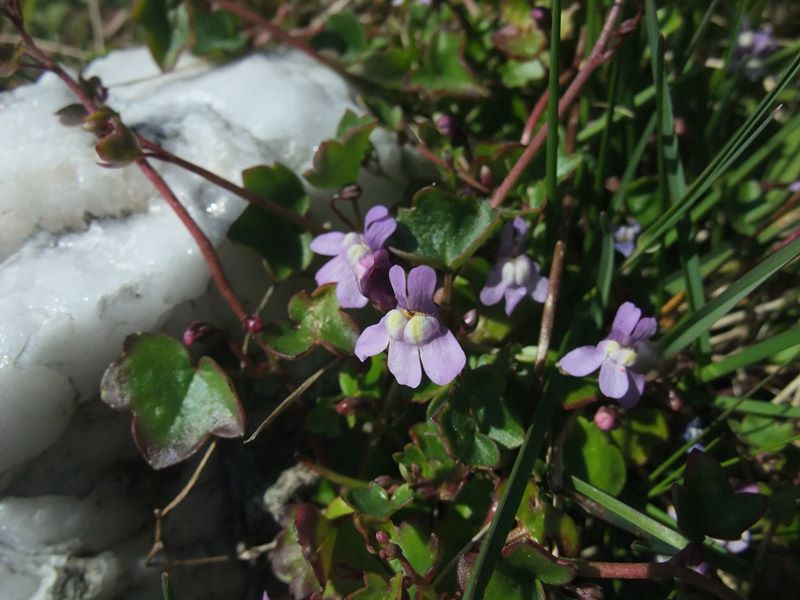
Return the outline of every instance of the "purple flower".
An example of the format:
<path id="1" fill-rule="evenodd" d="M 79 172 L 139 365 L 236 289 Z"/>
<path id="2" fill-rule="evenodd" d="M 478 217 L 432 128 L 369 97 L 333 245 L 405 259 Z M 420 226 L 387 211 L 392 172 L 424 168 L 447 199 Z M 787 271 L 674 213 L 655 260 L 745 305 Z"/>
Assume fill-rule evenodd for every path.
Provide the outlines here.
<path id="1" fill-rule="evenodd" d="M 649 317 L 641 319 L 641 310 L 631 303 L 627 302 L 620 306 L 615 316 L 609 336 L 594 346 L 583 346 L 570 351 L 559 361 L 558 366 L 569 375 L 582 377 L 600 369 L 599 382 L 600 390 L 605 396 L 618 400 L 623 407 L 630 408 L 637 403 L 643 391 L 645 380 L 645 372 L 652 366 L 653 352 L 649 340 L 657 330 L 656 319 Z"/>
<path id="2" fill-rule="evenodd" d="M 502 230 L 497 260 L 490 271 L 485 285 L 480 294 L 480 301 L 486 305 L 495 305 L 505 296 L 505 312 L 509 316 L 523 297 L 529 295 L 536 301 L 541 303 L 545 301 L 548 289 L 548 279 L 540 274 L 539 265 L 524 254 L 525 236 L 528 228 L 526 222 L 518 216 L 512 223 L 507 223 Z"/>
<path id="3" fill-rule="evenodd" d="M 791 193 L 795 193 L 800 192 L 800 180 L 798 180 L 791 183 L 787 186 L 787 190 L 791 192 Z"/>
<path id="4" fill-rule="evenodd" d="M 398 223 L 389 215 L 386 207 L 378 205 L 369 210 L 365 218 L 364 233 L 350 232 L 331 232 L 322 234 L 313 239 L 309 248 L 315 253 L 334 257 L 315 274 L 316 284 L 337 283 L 336 295 L 340 305 L 344 308 L 359 308 L 367 305 L 370 288 L 366 290 L 362 289 L 362 279 L 367 275 L 374 279 L 375 269 L 382 267 L 388 268 L 388 253 L 381 249 L 395 230 Z M 382 251 L 384 255 L 378 256 Z"/>
<path id="5" fill-rule="evenodd" d="M 613 232 L 614 248 L 626 258 L 631 255 L 635 247 L 636 240 L 641 228 L 637 221 L 633 219 L 629 219 L 627 225 L 621 225 Z"/>
<path id="6" fill-rule="evenodd" d="M 466 363 L 466 356 L 451 331 L 441 324 L 433 297 L 436 286 L 436 273 L 431 267 L 421 266 L 411 269 L 406 283 L 406 274 L 402 267 L 395 265 L 389 270 L 389 278 L 397 300 L 397 308 L 390 311 L 377 324 L 366 328 L 356 341 L 355 354 L 363 362 L 366 358 L 379 354 L 388 347 L 388 367 L 399 383 L 414 388 L 421 383 L 421 366 L 435 384 L 444 385 L 453 380 L 462 370 Z"/>

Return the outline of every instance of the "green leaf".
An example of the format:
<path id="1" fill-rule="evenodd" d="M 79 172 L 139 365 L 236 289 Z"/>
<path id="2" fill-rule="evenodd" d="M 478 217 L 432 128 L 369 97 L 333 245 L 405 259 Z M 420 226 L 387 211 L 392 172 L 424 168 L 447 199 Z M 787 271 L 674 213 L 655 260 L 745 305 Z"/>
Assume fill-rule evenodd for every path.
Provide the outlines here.
<path id="1" fill-rule="evenodd" d="M 623 489 L 626 478 L 626 466 L 621 452 L 610 440 L 608 434 L 602 431 L 593 423 L 582 417 L 578 417 L 576 424 L 568 437 L 564 447 L 564 465 L 567 473 L 585 479 L 592 485 L 612 495 L 617 495 Z"/>
<path id="2" fill-rule="evenodd" d="M 433 34 L 426 49 L 425 56 L 421 61 L 421 67 L 412 75 L 411 83 L 426 91 L 438 94 L 473 96 L 481 95 L 482 91 L 473 74 L 466 65 L 462 55 L 462 43 L 460 35 L 451 31 L 441 30 Z"/>
<path id="3" fill-rule="evenodd" d="M 191 43 L 191 37 L 189 13 L 183 1 L 173 8 L 174 3 L 167 0 L 137 0 L 132 11 L 133 18 L 144 30 L 145 40 L 155 61 L 163 71 L 169 71 L 174 67 L 180 55 Z"/>
<path id="4" fill-rule="evenodd" d="M 422 262 L 438 268 L 457 269 L 490 237 L 499 223 L 499 214 L 486 200 L 455 196 L 433 186 L 421 190 L 415 195 L 412 209 L 400 209 L 397 220 L 400 225 L 395 235 L 396 243 L 392 250 L 402 257 L 414 262 Z"/>
<path id="5" fill-rule="evenodd" d="M 382 576 L 375 573 L 364 573 L 364 579 L 365 587 L 358 590 L 347 596 L 348 600 L 400 600 L 403 596 L 403 588 L 402 584 L 403 576 L 401 572 L 396 573 L 391 579 L 387 580 Z"/>
<path id="6" fill-rule="evenodd" d="M 709 455 L 698 450 L 693 450 L 689 455 L 684 477 L 684 484 L 673 487 L 673 499 L 678 518 L 678 527 L 691 541 L 702 542 L 706 535 L 716 539 L 733 540 L 739 539 L 744 531 L 756 523 L 766 510 L 766 497 L 760 494 L 742 493 L 738 494 L 733 492 L 726 473 L 720 464 Z"/>
<path id="7" fill-rule="evenodd" d="M 532 481 L 528 481 L 516 518 L 536 543 L 544 545 L 551 540 L 555 541 L 562 555 L 569 556 L 577 556 L 580 548 L 580 540 L 578 530 L 572 518 L 545 500 L 540 499 L 539 485 Z"/>
<path id="8" fill-rule="evenodd" d="M 524 61 L 508 60 L 499 69 L 502 81 L 507 88 L 523 88 L 532 82 L 541 80 L 545 74 L 545 70 L 540 61 L 536 60 Z"/>
<path id="9" fill-rule="evenodd" d="M 244 49 L 247 43 L 247 38 L 239 29 L 234 15 L 226 11 L 220 10 L 209 12 L 197 9 L 192 12 L 192 28 L 195 40 L 192 49 L 192 53 L 198 56 L 213 58 L 223 58 L 237 53 Z"/>
<path id="10" fill-rule="evenodd" d="M 368 40 L 363 25 L 355 14 L 349 10 L 344 10 L 330 16 L 325 25 L 325 33 L 336 38 L 337 43 L 334 45 L 346 62 L 354 59 L 367 50 L 368 44 Z"/>
<path id="11" fill-rule="evenodd" d="M 370 482 L 369 486 L 352 489 L 346 494 L 345 499 L 358 513 L 382 520 L 386 520 L 393 514 L 408 504 L 413 500 L 414 493 L 408 484 L 404 484 L 397 488 L 390 498 L 386 490 L 374 482 Z"/>
<path id="12" fill-rule="evenodd" d="M 393 543 L 397 544 L 416 573 L 424 577 L 431 572 L 436 562 L 438 553 L 438 538 L 434 535 L 425 533 L 420 527 L 404 522 L 396 530 L 391 539 Z"/>
<path id="13" fill-rule="evenodd" d="M 366 117 L 359 118 L 352 111 L 348 110 L 343 117 L 339 125 L 338 139 L 325 141 L 320 145 L 313 158 L 313 167 L 304 173 L 304 177 L 314 186 L 322 189 L 339 188 L 357 181 L 360 168 L 370 147 L 369 137 L 373 129 L 377 126 L 377 122 L 373 119 Z"/>
<path id="14" fill-rule="evenodd" d="M 766 416 L 752 415 L 747 415 L 740 421 L 730 420 L 729 424 L 733 432 L 746 444 L 760 451 L 778 452 L 798 437 L 794 424 L 791 420 L 777 421 L 773 418 Z"/>
<path id="15" fill-rule="evenodd" d="M 186 460 L 202 446 L 210 435 L 227 438 L 239 437 L 244 434 L 245 424 L 244 412 L 232 384 L 222 369 L 210 357 L 202 357 L 196 369 L 191 366 L 189 354 L 181 343 L 165 335 L 135 334 L 125 340 L 122 355 L 109 366 L 102 378 L 101 399 L 115 410 L 130 410 L 133 416 L 133 435 L 140 451 L 152 468 L 161 469 Z"/>
<path id="16" fill-rule="evenodd" d="M 311 234 L 254 204 L 250 204 L 229 229 L 228 236 L 234 242 L 253 248 L 264 258 L 271 273 L 276 280 L 280 281 L 308 267 L 314 256 L 310 249 Z M 277 162 L 273 167 L 259 166 L 245 170 L 242 174 L 244 187 L 302 215 L 306 215 L 309 205 L 309 199 L 299 178 L 289 169 Z"/>
<path id="17" fill-rule="evenodd" d="M 440 434 L 432 422 L 422 422 L 414 425 L 409 432 L 412 443 L 407 444 L 402 451 L 394 454 L 394 458 L 398 465 L 402 477 L 411 484 L 428 483 L 435 485 L 441 485 L 444 489 L 440 493 L 443 499 L 447 499 L 447 484 L 451 483 L 456 490 L 460 476 L 460 471 L 455 462 L 450 456 Z"/>
<path id="18" fill-rule="evenodd" d="M 448 442 L 455 456 L 469 466 L 475 468 L 495 468 L 500 463 L 500 453 L 496 444 L 489 436 L 480 432 L 477 420 L 470 414 L 454 409 L 449 405 L 436 415 L 435 419 Z"/>
<path id="19" fill-rule="evenodd" d="M 485 594 L 486 600 L 506 600 L 539 599 L 544 600 L 546 596 L 538 594 L 541 587 L 537 585 L 537 580 L 550 585 L 563 585 L 570 582 L 575 576 L 576 571 L 574 566 L 559 562 L 543 548 L 533 543 L 518 543 L 504 549 L 502 558 L 488 583 Z"/>
<path id="20" fill-rule="evenodd" d="M 406 80 L 413 61 L 412 55 L 407 49 L 395 48 L 382 48 L 372 52 L 361 61 L 351 66 L 349 71 L 379 85 L 392 89 L 400 89 Z"/>
<path id="21" fill-rule="evenodd" d="M 359 330 L 353 318 L 341 311 L 335 296 L 335 285 L 326 285 L 317 289 L 310 296 L 305 290 L 295 294 L 289 302 L 288 311 L 289 318 L 294 322 L 294 326 L 284 321 L 267 324 L 260 334 L 264 343 L 277 354 L 286 358 L 296 358 L 305 354 L 315 345 L 321 345 L 333 353 L 341 355 L 352 355 Z"/>
<path id="22" fill-rule="evenodd" d="M 621 426 L 611 432 L 611 436 L 622 451 L 623 455 L 638 465 L 645 465 L 656 447 L 669 439 L 669 430 L 666 418 L 663 411 L 657 409 L 645 407 L 639 407 L 626 415 Z"/>

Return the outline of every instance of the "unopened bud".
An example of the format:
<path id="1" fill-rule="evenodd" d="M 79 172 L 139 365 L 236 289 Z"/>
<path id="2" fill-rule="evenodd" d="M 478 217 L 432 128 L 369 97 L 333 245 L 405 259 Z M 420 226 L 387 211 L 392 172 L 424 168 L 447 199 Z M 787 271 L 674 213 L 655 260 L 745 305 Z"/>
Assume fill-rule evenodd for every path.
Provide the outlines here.
<path id="1" fill-rule="evenodd" d="M 480 183 L 484 186 L 488 188 L 492 188 L 493 179 L 491 169 L 486 165 L 482 165 L 479 172 L 479 177 Z"/>
<path id="2" fill-rule="evenodd" d="M 258 333 L 262 330 L 264 325 L 262 320 L 260 316 L 253 314 L 245 316 L 243 323 L 246 331 L 253 334 Z"/>
<path id="3" fill-rule="evenodd" d="M 336 404 L 335 410 L 339 414 L 343 416 L 348 416 L 354 413 L 357 406 L 360 403 L 357 398 L 344 398 Z"/>
<path id="4" fill-rule="evenodd" d="M 622 423 L 622 419 L 623 409 L 616 405 L 608 405 L 606 406 L 601 406 L 594 415 L 594 422 L 600 430 L 608 432 L 618 428 Z"/>
<path id="5" fill-rule="evenodd" d="M 216 330 L 213 326 L 207 323 L 199 321 L 194 321 L 185 329 L 183 336 L 183 344 L 188 347 L 194 344 L 208 339 Z"/>
<path id="6" fill-rule="evenodd" d="M 551 28 L 551 21 L 552 17 L 551 12 L 548 8 L 542 7 L 534 7 L 531 11 L 531 16 L 540 30 L 549 31 Z"/>
<path id="7" fill-rule="evenodd" d="M 393 482 L 391 477 L 387 475 L 382 475 L 377 477 L 373 480 L 377 485 L 383 488 L 387 488 L 391 486 Z"/>
<path id="8" fill-rule="evenodd" d="M 453 138 L 457 134 L 458 128 L 457 122 L 454 116 L 449 114 L 442 114 L 435 118 L 435 124 L 438 131 L 443 135 L 449 138 Z"/>
<path id="9" fill-rule="evenodd" d="M 390 540 L 389 534 L 384 531 L 379 530 L 375 535 L 376 542 L 382 546 L 387 544 Z"/>

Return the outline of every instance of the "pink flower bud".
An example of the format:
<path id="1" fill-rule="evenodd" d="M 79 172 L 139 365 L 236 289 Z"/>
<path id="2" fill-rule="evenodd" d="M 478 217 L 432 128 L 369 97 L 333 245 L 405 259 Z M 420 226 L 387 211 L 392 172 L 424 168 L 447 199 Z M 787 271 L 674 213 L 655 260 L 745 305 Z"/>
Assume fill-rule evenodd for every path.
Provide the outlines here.
<path id="1" fill-rule="evenodd" d="M 622 416 L 623 412 L 620 406 L 614 405 L 609 405 L 605 406 L 601 406 L 594 415 L 594 422 L 601 431 L 609 432 L 619 427 L 622 423 Z"/>
<path id="2" fill-rule="evenodd" d="M 207 323 L 199 321 L 194 321 L 185 329 L 183 336 L 183 344 L 188 347 L 196 343 L 207 340 L 216 330 L 213 326 Z"/>

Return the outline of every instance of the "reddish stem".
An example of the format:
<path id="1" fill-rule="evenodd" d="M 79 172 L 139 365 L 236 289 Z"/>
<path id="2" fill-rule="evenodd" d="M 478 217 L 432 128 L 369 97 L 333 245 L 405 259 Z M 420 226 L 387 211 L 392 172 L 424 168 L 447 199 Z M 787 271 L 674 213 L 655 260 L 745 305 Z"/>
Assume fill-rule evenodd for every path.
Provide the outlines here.
<path id="1" fill-rule="evenodd" d="M 163 178 L 144 157 L 135 162 L 145 176 L 149 179 L 178 217 L 194 239 L 210 269 L 213 278 L 223 297 L 241 322 L 245 320 L 248 314 L 230 285 L 213 245 L 190 215 L 188 211 L 179 201 L 172 190 Z"/>
<path id="2" fill-rule="evenodd" d="M 650 580 L 676 578 L 706 591 L 723 600 L 744 600 L 738 593 L 717 581 L 672 561 L 660 563 L 622 563 L 569 561 L 577 567 L 577 575 L 581 577 L 607 579 L 627 579 Z"/>
<path id="3" fill-rule="evenodd" d="M 545 90 L 538 100 L 528 118 L 520 140 L 520 144 L 527 145 L 530 143 L 534 130 L 546 108 L 549 97 L 549 90 Z M 563 85 L 571 78 L 574 73 L 573 69 L 568 69 L 559 76 L 559 85 Z"/>
<path id="4" fill-rule="evenodd" d="M 598 39 L 594 46 L 586 63 L 580 70 L 560 100 L 558 106 L 558 116 L 561 117 L 576 98 L 578 94 L 593 72 L 613 55 L 616 48 L 607 50 L 607 46 L 613 31 L 613 29 L 622 7 L 622 0 L 616 0 L 609 11 Z M 496 208 L 501 206 L 512 189 L 546 140 L 548 127 L 544 124 L 496 190 L 491 199 L 491 207 Z"/>
<path id="5" fill-rule="evenodd" d="M 149 157 L 174 164 L 199 176 L 265 210 L 297 225 L 303 229 L 312 233 L 318 234 L 325 231 L 324 227 L 316 221 L 308 217 L 302 215 L 258 194 L 236 184 L 196 164 L 175 155 L 162 147 L 139 135 L 138 139 L 141 146 L 150 151 Z"/>
<path id="6" fill-rule="evenodd" d="M 213 3 L 216 8 L 224 10 L 237 15 L 261 28 L 279 40 L 303 52 L 312 58 L 345 77 L 349 77 L 345 70 L 338 64 L 318 52 L 306 42 L 293 36 L 285 31 L 280 27 L 269 20 L 243 6 L 236 2 L 228 0 L 217 0 Z"/>
<path id="7" fill-rule="evenodd" d="M 453 168 L 453 167 L 423 144 L 418 144 L 415 149 L 422 155 L 441 168 L 448 171 L 454 171 L 457 177 L 465 183 L 476 190 L 484 194 L 489 194 L 491 190 L 482 184 L 469 174 Z"/>

